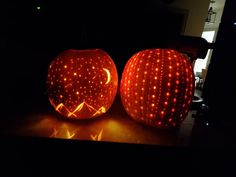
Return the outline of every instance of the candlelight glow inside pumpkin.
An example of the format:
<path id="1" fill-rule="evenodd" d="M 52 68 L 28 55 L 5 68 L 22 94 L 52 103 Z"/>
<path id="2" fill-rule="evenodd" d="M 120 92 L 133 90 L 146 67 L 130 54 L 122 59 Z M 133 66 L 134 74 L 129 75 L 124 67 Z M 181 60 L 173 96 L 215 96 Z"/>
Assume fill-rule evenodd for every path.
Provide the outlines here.
<path id="1" fill-rule="evenodd" d="M 192 101 L 194 90 L 194 73 L 190 62 L 187 57 L 174 50 L 166 49 L 147 49 L 139 52 L 132 56 L 127 63 L 123 72 L 121 82 L 120 91 L 122 103 L 128 114 L 134 119 L 140 122 L 156 127 L 175 127 L 179 126 L 186 116 L 188 112 L 189 106 Z"/>
<path id="2" fill-rule="evenodd" d="M 118 82 L 118 76 L 117 72 L 116 67 L 113 61 L 107 53 L 99 49 L 95 49 L 91 50 L 67 50 L 58 55 L 56 59 L 49 65 L 47 82 L 48 88 L 48 94 L 50 102 L 56 110 L 61 114 L 67 117 L 77 119 L 87 119 L 95 117 L 100 115 L 104 113 L 109 109 L 113 102 L 115 98 L 117 90 Z"/>

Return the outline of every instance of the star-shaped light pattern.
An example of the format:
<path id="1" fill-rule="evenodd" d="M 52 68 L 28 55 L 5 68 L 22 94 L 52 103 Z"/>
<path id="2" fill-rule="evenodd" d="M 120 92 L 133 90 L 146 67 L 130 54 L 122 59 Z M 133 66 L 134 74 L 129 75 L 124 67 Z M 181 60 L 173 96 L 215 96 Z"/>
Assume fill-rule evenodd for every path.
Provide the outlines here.
<path id="1" fill-rule="evenodd" d="M 48 89 L 48 94 L 50 102 L 58 112 L 65 116 L 70 118 L 81 119 L 86 119 L 95 117 L 100 115 L 104 113 L 109 109 L 113 102 L 116 95 L 118 83 L 118 76 L 115 64 L 108 54 L 103 51 L 99 49 L 94 49 L 92 50 L 67 50 L 58 55 L 56 59 L 52 61 L 49 67 L 48 72 L 48 77 L 47 81 Z"/>
<path id="2" fill-rule="evenodd" d="M 175 127 L 179 126 L 186 116 L 188 112 L 189 106 L 192 101 L 194 90 L 194 76 L 192 67 L 187 57 L 177 51 L 168 49 L 150 49 L 141 51 L 132 56 L 127 63 L 123 72 L 121 81 L 120 92 L 123 106 L 129 115 L 134 119 L 145 124 L 157 127 Z"/>

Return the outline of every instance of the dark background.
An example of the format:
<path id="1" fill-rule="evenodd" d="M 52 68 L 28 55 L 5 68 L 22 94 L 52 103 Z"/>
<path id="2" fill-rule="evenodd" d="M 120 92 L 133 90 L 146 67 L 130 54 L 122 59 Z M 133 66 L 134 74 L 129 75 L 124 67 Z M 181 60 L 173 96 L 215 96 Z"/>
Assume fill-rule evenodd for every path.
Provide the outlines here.
<path id="1" fill-rule="evenodd" d="M 210 108 L 210 114 L 209 118 L 215 123 L 219 125 L 226 124 L 230 124 L 234 127 L 236 127 L 235 105 L 236 95 L 236 71 L 235 50 L 236 48 L 234 44 L 236 40 L 236 25 L 233 24 L 236 22 L 236 14 L 234 13 L 236 5 L 236 2 L 232 0 L 226 0 L 225 6 L 219 29 L 212 56 L 207 75 L 203 92 L 203 96 L 206 102 Z"/>
<path id="2" fill-rule="evenodd" d="M 1 120 L 17 119 L 19 114 L 48 110 L 49 103 L 47 98 L 45 85 L 48 65 L 59 52 L 71 48 L 77 49 L 90 48 L 100 48 L 109 53 L 115 62 L 120 76 L 126 61 L 136 52 L 144 48 L 164 47 L 169 38 L 182 34 L 187 13 L 169 8 L 165 3 L 158 1 L 156 8 L 151 8 L 148 0 L 139 2 L 135 1 L 59 1 L 54 0 L 36 1 L 24 1 L 13 0 L 9 1 L 1 1 L 1 11 L 3 19 L 1 26 L 1 48 L 2 52 L 1 59 Z M 139 169 L 156 174 L 161 173 L 185 174 L 187 176 L 211 175 L 221 170 L 223 176 L 230 176 L 234 163 L 230 163 L 235 157 L 235 149 L 230 146 L 223 148 L 190 148 L 186 149 L 174 147 L 165 147 L 142 145 L 135 145 L 86 142 L 55 140 L 50 140 L 38 138 L 15 138 L 1 137 L 1 171 L 10 176 L 14 174 L 32 176 L 44 176 L 68 174 L 72 173 L 77 175 L 82 171 L 92 172 L 94 168 L 101 173 L 106 172 L 108 168 L 113 170 L 112 174 L 120 170 L 124 173 L 126 169 L 135 173 L 139 173 Z M 215 46 L 204 90 L 204 97 L 210 108 L 209 118 L 215 122 L 226 123 L 230 124 L 232 129 L 219 123 L 219 131 L 225 131 L 234 138 L 235 118 L 235 79 L 236 75 L 235 54 L 236 28 L 233 24 L 236 19 L 235 10 L 236 2 L 232 0 L 227 0 Z M 41 7 L 40 11 L 37 10 L 37 5 Z M 74 153 L 78 151 L 82 153 Z M 72 163 L 75 159 L 76 163 Z"/>
<path id="3" fill-rule="evenodd" d="M 173 9 L 168 7 L 169 2 L 157 1 L 153 8 L 150 1 L 127 1 L 123 0 L 115 1 L 105 1 L 107 0 L 95 1 L 90 0 L 82 1 L 50 0 L 20 1 L 16 0 L 6 1 L 3 10 L 4 13 L 3 38 L 2 46 L 4 52 L 2 73 L 3 93 L 4 100 L 3 105 L 5 110 L 16 113 L 47 108 L 48 104 L 46 93 L 46 83 L 47 69 L 50 63 L 58 53 L 64 50 L 71 49 L 78 49 L 100 48 L 107 52 L 113 59 L 117 67 L 119 78 L 120 79 L 125 64 L 130 57 L 137 52 L 143 49 L 161 47 L 165 47 L 168 40 L 183 33 L 187 16 L 187 12 L 180 9 Z M 40 11 L 36 8 L 40 6 Z"/>

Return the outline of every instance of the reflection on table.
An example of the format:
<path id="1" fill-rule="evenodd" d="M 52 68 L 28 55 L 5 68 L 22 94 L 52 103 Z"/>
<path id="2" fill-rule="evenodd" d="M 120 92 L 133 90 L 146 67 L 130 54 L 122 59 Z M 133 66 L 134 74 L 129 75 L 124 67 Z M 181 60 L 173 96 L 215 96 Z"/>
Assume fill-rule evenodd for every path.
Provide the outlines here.
<path id="1" fill-rule="evenodd" d="M 114 103 L 110 109 L 107 113 L 101 116 L 94 119 L 88 120 L 69 120 L 60 116 L 59 114 L 52 109 L 46 112 L 42 113 L 32 113 L 26 114 L 19 116 L 18 121 L 9 125 L 4 127 L 4 133 L 7 134 L 21 136 L 44 137 L 55 138 L 96 141 L 115 142 L 129 143 L 142 144 L 152 144 L 172 146 L 185 146 L 189 144 L 189 140 L 191 133 L 193 122 L 190 112 L 180 128 L 175 130 L 162 130 L 144 125 L 138 123 L 129 117 L 123 108 L 119 99 L 114 102 Z"/>

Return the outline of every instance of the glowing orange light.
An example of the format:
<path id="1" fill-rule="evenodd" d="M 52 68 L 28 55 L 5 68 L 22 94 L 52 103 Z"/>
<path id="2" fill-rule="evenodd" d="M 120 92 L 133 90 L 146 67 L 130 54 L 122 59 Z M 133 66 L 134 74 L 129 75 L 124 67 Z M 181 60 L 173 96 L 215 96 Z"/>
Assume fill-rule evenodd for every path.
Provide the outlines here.
<path id="1" fill-rule="evenodd" d="M 50 102 L 56 110 L 61 114 L 67 117 L 77 119 L 87 119 L 95 117 L 105 113 L 109 109 L 113 102 L 117 91 L 118 81 L 118 76 L 115 64 L 108 54 L 103 51 L 99 49 L 94 49 L 92 50 L 67 50 L 58 55 L 56 59 L 52 61 L 49 67 L 48 72 L 47 84 L 48 86 L 48 94 Z"/>
<path id="2" fill-rule="evenodd" d="M 59 128 L 61 129 L 58 129 L 54 127 L 53 130 L 52 135 L 51 133 L 50 137 L 55 138 L 62 138 L 69 139 L 73 139 L 76 134 L 79 130 L 80 129 L 70 130 L 69 129 L 67 126 L 63 126 L 61 127 Z"/>
<path id="3" fill-rule="evenodd" d="M 149 50 L 140 51 L 130 58 L 126 65 L 122 75 L 120 89 L 120 93 L 123 106 L 129 115 L 134 119 L 138 121 L 151 126 L 164 128 L 165 127 L 179 127 L 186 116 L 193 97 L 194 89 L 194 76 L 191 64 L 187 57 L 174 50 L 166 49 L 147 49 Z"/>
<path id="4" fill-rule="evenodd" d="M 101 131 L 97 134 L 93 135 L 91 134 L 90 136 L 93 141 L 101 141 L 103 132 L 103 129 L 101 129 Z"/>

